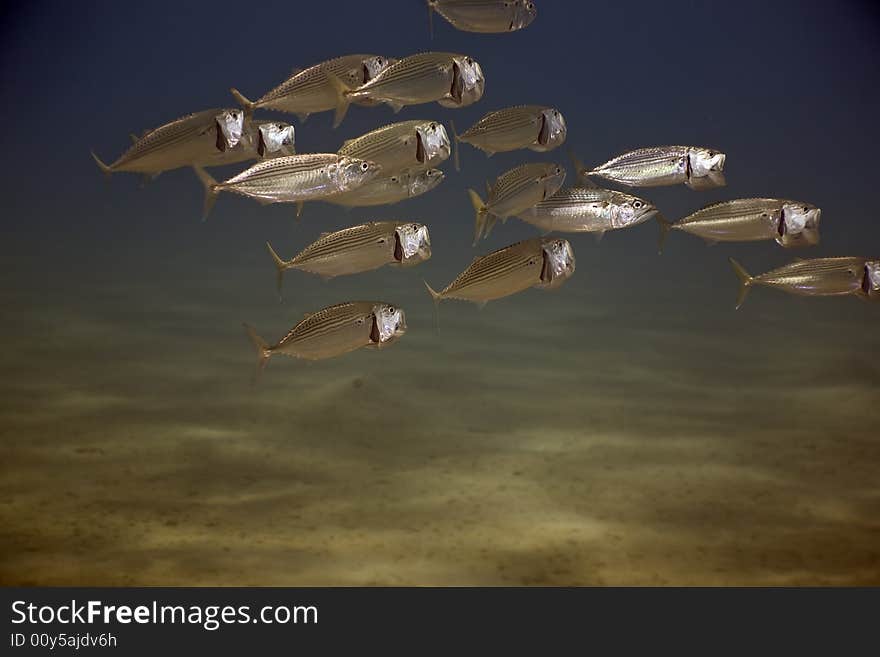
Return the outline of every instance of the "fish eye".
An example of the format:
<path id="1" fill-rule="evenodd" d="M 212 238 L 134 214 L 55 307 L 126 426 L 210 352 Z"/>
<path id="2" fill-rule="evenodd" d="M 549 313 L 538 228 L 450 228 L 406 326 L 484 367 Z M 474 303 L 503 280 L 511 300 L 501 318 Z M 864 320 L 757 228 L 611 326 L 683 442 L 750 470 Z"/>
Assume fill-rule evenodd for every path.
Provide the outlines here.
<path id="1" fill-rule="evenodd" d="M 555 172 L 557 174 L 561 173 L 562 171 L 560 167 L 556 167 Z"/>
<path id="2" fill-rule="evenodd" d="M 712 151 L 709 151 L 708 154 L 709 157 L 714 157 L 715 155 L 716 154 Z"/>
<path id="3" fill-rule="evenodd" d="M 436 123 L 432 122 L 430 125 L 430 129 L 433 130 L 437 129 L 436 128 Z"/>
<path id="4" fill-rule="evenodd" d="M 804 212 L 808 212 L 808 210 L 809 212 L 808 207 L 804 207 L 803 210 Z"/>
<path id="5" fill-rule="evenodd" d="M 361 164 L 361 168 L 363 171 L 367 171 L 369 167 L 369 165 L 366 161 Z"/>
<path id="6" fill-rule="evenodd" d="M 633 202 L 633 207 L 636 209 L 640 209 L 642 206 L 642 202 L 637 200 Z"/>
<path id="7" fill-rule="evenodd" d="M 394 313 L 395 312 L 395 308 L 393 306 L 389 306 L 388 309 L 388 310 L 390 313 Z"/>

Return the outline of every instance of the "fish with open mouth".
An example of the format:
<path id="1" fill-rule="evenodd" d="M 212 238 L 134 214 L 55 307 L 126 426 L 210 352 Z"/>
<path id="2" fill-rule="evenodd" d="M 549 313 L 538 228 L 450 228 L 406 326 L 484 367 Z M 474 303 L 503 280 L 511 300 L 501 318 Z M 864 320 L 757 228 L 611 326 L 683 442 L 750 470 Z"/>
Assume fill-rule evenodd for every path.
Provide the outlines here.
<path id="1" fill-rule="evenodd" d="M 325 199 L 330 196 L 358 188 L 375 178 L 381 170 L 380 166 L 370 161 L 333 154 L 304 154 L 261 161 L 226 181 L 218 183 L 202 167 L 195 167 L 196 171 L 205 188 L 205 204 L 203 217 L 207 216 L 220 192 L 229 191 L 253 198 L 262 204 L 292 202 L 297 204 L 297 217 L 301 214 L 302 206 L 305 201 Z"/>
<path id="2" fill-rule="evenodd" d="M 724 186 L 726 182 L 723 172 L 726 155 L 715 149 L 690 146 L 657 146 L 637 149 L 620 155 L 593 169 L 588 169 L 575 159 L 579 177 L 585 179 L 590 176 L 597 176 L 630 187 L 647 187 L 677 185 L 682 183 L 695 190 L 711 189 Z"/>
<path id="3" fill-rule="evenodd" d="M 346 207 L 366 207 L 395 204 L 401 201 L 421 195 L 432 190 L 444 180 L 445 174 L 440 169 L 429 169 L 425 171 L 407 171 L 388 176 L 379 176 L 354 190 L 326 197 L 323 201 Z"/>
<path id="4" fill-rule="evenodd" d="M 798 201 L 768 198 L 746 198 L 726 201 L 709 205 L 673 223 L 661 221 L 661 247 L 666 234 L 671 230 L 678 230 L 698 236 L 710 243 L 774 240 L 783 247 L 790 248 L 813 246 L 819 243 L 819 225 L 821 210 L 816 206 Z"/>
<path id="5" fill-rule="evenodd" d="M 255 121 L 252 138 L 256 145 L 256 151 L 260 158 L 264 158 L 295 155 L 295 127 L 286 123 L 274 121 Z"/>
<path id="6" fill-rule="evenodd" d="M 864 267 L 864 271 L 861 288 L 861 292 L 866 299 L 876 300 L 880 300 L 880 259 L 874 260 L 866 261 Z"/>
<path id="7" fill-rule="evenodd" d="M 563 189 L 532 207 L 518 214 L 518 218 L 546 232 L 582 232 L 593 233 L 599 239 L 608 231 L 631 227 L 645 222 L 659 215 L 657 208 L 648 201 L 626 193 L 592 185 Z"/>
<path id="8" fill-rule="evenodd" d="M 483 256 L 476 257 L 470 265 L 440 292 L 435 291 L 426 281 L 425 285 L 435 304 L 435 312 L 439 307 L 440 301 L 447 299 L 470 301 L 482 307 L 489 301 L 509 296 L 533 287 L 541 289 L 557 289 L 575 272 L 575 257 L 570 244 L 566 239 L 543 237 L 518 242 Z"/>
<path id="9" fill-rule="evenodd" d="M 413 120 L 391 124 L 374 130 L 359 137 L 347 140 L 339 150 L 337 154 L 368 160 L 379 164 L 386 176 L 404 171 L 424 170 L 434 167 L 447 159 L 451 151 L 450 141 L 444 126 L 436 121 L 422 120 Z"/>
<path id="10" fill-rule="evenodd" d="M 452 127 L 456 142 L 463 142 L 482 150 L 489 156 L 497 152 L 504 152 L 527 148 L 534 151 L 543 152 L 552 150 L 564 143 L 567 133 L 565 118 L 557 109 L 539 105 L 524 105 L 497 110 L 487 114 L 459 136 Z M 455 169 L 460 170 L 458 148 L 455 155 Z"/>
<path id="11" fill-rule="evenodd" d="M 341 122 L 351 101 L 370 100 L 386 103 L 397 113 L 403 106 L 436 102 L 445 107 L 462 107 L 478 101 L 483 96 L 485 81 L 481 67 L 474 59 L 466 55 L 443 52 L 428 52 L 405 57 L 387 67 L 373 79 L 353 90 L 337 77 L 330 76 L 336 90 L 336 109 L 335 126 Z"/>
<path id="12" fill-rule="evenodd" d="M 372 80 L 380 73 L 397 60 L 380 55 L 364 54 L 352 54 L 343 56 L 319 63 L 302 70 L 295 71 L 293 75 L 255 101 L 251 101 L 233 87 L 230 91 L 242 108 L 249 114 L 261 108 L 296 114 L 303 123 L 311 113 L 334 110 L 336 106 L 337 95 L 336 88 L 331 78 L 349 89 L 354 89 Z M 357 103 L 363 105 L 374 105 L 378 103 L 367 99 L 353 99 Z"/>
<path id="13" fill-rule="evenodd" d="M 431 258 L 431 244 L 427 226 L 416 222 L 381 221 L 362 224 L 322 234 L 318 240 L 307 246 L 294 257 L 286 261 L 279 256 L 267 241 L 267 246 L 277 269 L 277 286 L 280 297 L 284 271 L 291 269 L 296 269 L 328 278 L 371 271 L 385 265 L 414 266 Z"/>
<path id="14" fill-rule="evenodd" d="M 406 326 L 404 310 L 391 304 L 374 301 L 352 301 L 331 306 L 307 315 L 274 345 L 270 345 L 257 334 L 254 328 L 245 323 L 245 328 L 257 352 L 257 375 L 263 370 L 271 357 L 276 354 L 309 360 L 320 360 L 337 356 L 365 347 L 381 349 L 390 346 L 406 332 Z"/>
<path id="15" fill-rule="evenodd" d="M 733 258 L 728 259 L 740 281 L 740 288 L 737 300 L 736 309 L 740 308 L 751 288 L 758 285 L 772 287 L 788 293 L 806 296 L 826 296 L 857 295 L 870 298 L 880 290 L 880 260 L 862 257 L 829 257 L 831 258 L 799 259 L 789 264 L 757 276 L 752 276 Z"/>
<path id="16" fill-rule="evenodd" d="M 482 237 L 487 238 L 498 217 L 504 222 L 510 216 L 516 216 L 544 200 L 553 196 L 562 186 L 566 173 L 564 168 L 555 163 L 527 163 L 514 168 L 499 176 L 494 185 L 487 185 L 487 202 L 483 201 L 476 191 L 472 189 L 468 190 L 476 215 L 474 245 Z"/>
<path id="17" fill-rule="evenodd" d="M 530 0 L 427 0 L 429 19 L 429 32 L 433 38 L 433 12 L 439 14 L 458 30 L 479 33 L 502 33 L 520 30 L 530 25 L 536 16 L 536 5 Z"/>
<path id="18" fill-rule="evenodd" d="M 183 117 L 146 132 L 140 137 L 132 136 L 132 144 L 113 164 L 107 165 L 92 151 L 92 157 L 104 173 L 127 172 L 139 173 L 148 178 L 154 178 L 164 171 L 193 166 L 211 167 L 237 163 L 260 157 L 272 157 L 287 150 L 286 154 L 292 154 L 294 139 L 293 127 L 279 122 L 252 121 L 239 109 L 210 109 Z M 268 143 L 262 139 L 264 133 L 273 135 Z"/>

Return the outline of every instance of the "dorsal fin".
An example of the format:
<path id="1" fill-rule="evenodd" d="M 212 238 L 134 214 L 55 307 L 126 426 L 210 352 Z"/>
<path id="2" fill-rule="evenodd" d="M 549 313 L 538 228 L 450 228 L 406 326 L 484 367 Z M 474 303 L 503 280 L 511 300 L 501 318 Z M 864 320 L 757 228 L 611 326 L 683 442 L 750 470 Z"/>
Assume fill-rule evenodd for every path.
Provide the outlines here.
<path id="1" fill-rule="evenodd" d="M 139 140 L 139 139 L 134 133 L 130 133 L 130 138 L 133 144 L 136 144 Z"/>
<path id="2" fill-rule="evenodd" d="M 291 77 L 292 77 L 302 72 L 304 70 L 300 67 L 296 67 L 291 70 Z"/>

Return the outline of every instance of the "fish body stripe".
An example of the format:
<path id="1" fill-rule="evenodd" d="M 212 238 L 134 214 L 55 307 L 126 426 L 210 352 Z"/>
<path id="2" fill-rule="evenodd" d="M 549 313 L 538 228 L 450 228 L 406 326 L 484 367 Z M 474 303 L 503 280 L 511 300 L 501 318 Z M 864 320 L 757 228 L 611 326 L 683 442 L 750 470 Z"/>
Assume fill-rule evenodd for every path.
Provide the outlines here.
<path id="1" fill-rule="evenodd" d="M 542 256 L 542 242 L 541 238 L 537 238 L 517 243 L 479 258 L 474 262 L 441 292 L 441 296 L 451 296 L 460 290 L 504 277 L 509 273 L 535 264 L 535 259 L 541 260 Z M 535 284 L 539 282 L 536 277 Z"/>
<path id="2" fill-rule="evenodd" d="M 308 263 L 310 261 L 337 255 L 344 251 L 357 249 L 366 245 L 375 244 L 383 237 L 392 239 L 398 222 L 371 222 L 332 233 L 321 238 L 304 249 L 290 261 L 292 265 Z"/>
<path id="3" fill-rule="evenodd" d="M 376 55 L 356 54 L 340 57 L 317 64 L 303 70 L 290 77 L 284 82 L 268 92 L 255 102 L 256 106 L 269 104 L 273 101 L 278 101 L 292 94 L 306 94 L 311 91 L 324 91 L 329 86 L 328 73 L 337 77 L 346 83 L 351 81 L 344 79 L 348 71 L 362 67 L 364 61 Z"/>
<path id="4" fill-rule="evenodd" d="M 374 91 L 380 92 L 383 86 L 403 82 L 420 77 L 424 74 L 436 72 L 444 66 L 452 66 L 453 58 L 462 56 L 452 53 L 423 53 L 404 58 L 387 68 L 375 78 L 356 90 L 352 95 L 356 96 L 361 94 L 368 95 Z"/>
<path id="5" fill-rule="evenodd" d="M 337 330 L 371 314 L 376 302 L 348 302 L 325 308 L 306 317 L 296 325 L 271 349 L 276 350 L 303 340 L 313 340 L 322 336 L 333 333 Z"/>

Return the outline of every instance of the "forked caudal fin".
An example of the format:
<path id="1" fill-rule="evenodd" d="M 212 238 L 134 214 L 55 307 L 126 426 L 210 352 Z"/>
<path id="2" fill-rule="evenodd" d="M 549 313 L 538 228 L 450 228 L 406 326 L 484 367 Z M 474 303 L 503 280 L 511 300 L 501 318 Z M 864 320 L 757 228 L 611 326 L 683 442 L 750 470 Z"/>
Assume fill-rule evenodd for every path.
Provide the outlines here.
<path id="1" fill-rule="evenodd" d="M 475 219 L 475 232 L 473 245 L 476 245 L 479 240 L 486 230 L 487 220 L 489 216 L 489 212 L 487 207 L 479 195 L 473 189 L 469 189 L 468 192 L 474 209 L 476 214 Z"/>
<path id="2" fill-rule="evenodd" d="M 202 220 L 206 220 L 214 204 L 219 193 L 216 180 L 201 167 L 195 165 L 194 169 L 199 179 L 202 183 L 205 189 L 205 196 Z"/>
<path id="3" fill-rule="evenodd" d="M 91 155 L 103 173 L 109 178 L 113 172 L 111 168 L 107 165 L 91 150 Z"/>
<path id="4" fill-rule="evenodd" d="M 254 328 L 246 323 L 243 326 L 247 333 L 257 352 L 257 366 L 254 374 L 252 380 L 254 384 L 258 381 L 260 375 L 265 368 L 272 354 L 271 348 L 256 332 Z"/>
<path id="5" fill-rule="evenodd" d="M 233 96 L 244 112 L 246 116 L 250 116 L 253 114 L 255 103 L 251 101 L 242 94 L 235 88 L 230 88 L 230 92 Z"/>
<path id="6" fill-rule="evenodd" d="M 754 280 L 752 276 L 733 258 L 730 256 L 729 261 L 740 281 L 740 287 L 737 299 L 736 309 L 740 308 L 744 302 L 747 294 Z"/>
<path id="7" fill-rule="evenodd" d="M 274 250 L 270 243 L 268 241 L 266 245 L 277 269 L 277 288 L 279 299 L 279 301 L 283 301 L 282 292 L 283 275 L 285 270 L 287 269 L 287 265 Z"/>
<path id="8" fill-rule="evenodd" d="M 335 129 L 342 122 L 348 110 L 351 101 L 349 94 L 351 90 L 335 75 L 328 72 L 327 78 L 336 96 L 336 103 L 333 126 Z"/>
<path id="9" fill-rule="evenodd" d="M 423 279 L 424 284 L 431 296 L 434 304 L 433 312 L 434 328 L 436 333 L 439 334 L 439 305 L 442 298 L 442 294 L 437 292 Z"/>

